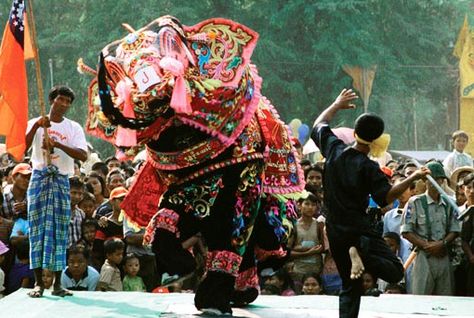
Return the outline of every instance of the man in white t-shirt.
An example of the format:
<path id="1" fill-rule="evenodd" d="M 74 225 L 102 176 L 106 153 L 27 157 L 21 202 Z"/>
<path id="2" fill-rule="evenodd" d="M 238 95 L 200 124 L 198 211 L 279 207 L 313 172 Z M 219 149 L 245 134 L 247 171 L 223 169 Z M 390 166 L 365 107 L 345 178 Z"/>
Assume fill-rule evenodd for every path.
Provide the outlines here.
<path id="1" fill-rule="evenodd" d="M 29 121 L 26 138 L 27 148 L 32 147 L 31 159 L 33 170 L 27 194 L 28 198 L 28 211 L 30 250 L 30 268 L 34 270 L 35 278 L 35 288 L 27 294 L 35 298 L 43 296 L 44 284 L 42 280 L 42 269 L 46 268 L 56 273 L 53 294 L 61 297 L 71 295 L 71 292 L 61 287 L 61 272 L 66 266 L 66 250 L 68 246 L 68 229 L 71 213 L 68 177 L 74 174 L 74 159 L 83 161 L 87 160 L 87 145 L 83 129 L 78 123 L 64 117 L 75 97 L 74 92 L 67 86 L 54 86 L 49 93 L 50 111 L 48 116 L 36 118 Z M 46 148 L 50 148 L 51 165 L 48 166 L 44 153 Z M 44 127 L 48 128 L 48 138 L 44 137 Z"/>
<path id="2" fill-rule="evenodd" d="M 45 124 L 48 128 L 48 133 L 52 149 L 51 158 L 52 164 L 56 166 L 61 174 L 70 176 L 74 175 L 74 159 L 83 161 L 87 160 L 87 144 L 83 130 L 80 124 L 63 116 L 70 107 L 73 100 L 70 96 L 62 95 L 57 95 L 52 101 L 50 98 L 51 108 L 49 115 L 45 118 L 39 117 L 29 120 L 28 123 L 26 141 L 28 147 L 32 146 L 31 160 L 33 168 L 39 170 L 45 167 L 46 163 L 43 154 L 44 139 L 43 136 L 44 132 L 43 128 Z"/>

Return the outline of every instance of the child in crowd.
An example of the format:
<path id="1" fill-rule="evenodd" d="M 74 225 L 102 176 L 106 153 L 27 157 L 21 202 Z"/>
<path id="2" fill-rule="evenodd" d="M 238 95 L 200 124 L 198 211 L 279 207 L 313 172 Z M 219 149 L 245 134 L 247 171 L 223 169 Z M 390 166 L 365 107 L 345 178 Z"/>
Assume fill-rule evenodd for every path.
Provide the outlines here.
<path id="1" fill-rule="evenodd" d="M 264 295 L 280 295 L 280 290 L 277 286 L 270 284 L 264 284 L 264 285 L 261 290 L 261 294 Z"/>
<path id="2" fill-rule="evenodd" d="M 14 222 L 10 237 L 10 243 L 13 248 L 15 248 L 24 240 L 28 240 L 28 235 L 30 227 L 27 215 L 27 212 L 22 211 L 21 213 L 17 213 L 14 217 Z"/>
<path id="3" fill-rule="evenodd" d="M 362 275 L 362 282 L 363 294 L 367 296 L 379 296 L 382 292 L 377 289 L 377 285 L 376 283 L 377 279 L 370 273 L 365 271 Z"/>
<path id="4" fill-rule="evenodd" d="M 393 171 L 394 172 L 398 169 L 399 165 L 398 161 L 392 159 L 392 160 L 387 161 L 385 165 L 387 167 Z"/>
<path id="5" fill-rule="evenodd" d="M 398 233 L 394 232 L 388 232 L 383 234 L 383 238 L 386 243 L 390 248 L 393 253 L 399 258 L 402 263 L 405 263 L 410 255 L 411 243 L 405 239 L 401 237 Z M 405 272 L 405 278 L 401 282 L 406 284 L 408 291 L 411 291 L 410 278 L 413 265 L 412 263 Z M 383 291 L 386 289 L 387 282 L 379 279 L 378 284 L 380 290 Z"/>
<path id="6" fill-rule="evenodd" d="M 94 216 L 95 209 L 97 208 L 95 196 L 91 193 L 85 190 L 82 200 L 79 202 L 78 207 L 84 212 L 86 220 L 87 219 L 92 219 Z"/>
<path id="7" fill-rule="evenodd" d="M 305 171 L 311 167 L 312 165 L 311 161 L 307 159 L 304 159 L 300 161 L 300 165 L 303 171 Z"/>
<path id="8" fill-rule="evenodd" d="M 469 138 L 466 132 L 459 130 L 453 133 L 452 136 L 453 152 L 448 155 L 443 162 L 444 169 L 447 176 L 451 176 L 451 175 L 455 169 L 463 166 L 467 166 L 472 167 L 473 165 L 473 161 L 470 155 L 464 152 L 465 149 L 468 143 Z"/>
<path id="9" fill-rule="evenodd" d="M 4 282 L 5 284 L 5 274 L 1 268 L 1 267 L 0 268 L 0 299 L 3 298 L 4 293 L 5 289 Z M 1 240 L 0 243 L 0 267 L 5 259 L 5 255 L 9 250 L 9 249 Z"/>
<path id="10" fill-rule="evenodd" d="M 124 260 L 124 271 L 126 275 L 123 280 L 123 291 L 139 291 L 144 292 L 146 291 L 146 287 L 141 277 L 137 276 L 140 269 L 140 265 L 138 257 L 134 253 L 127 254 Z"/>
<path id="11" fill-rule="evenodd" d="M 85 218 L 84 212 L 78 208 L 78 204 L 83 199 L 84 189 L 84 184 L 79 177 L 75 176 L 69 178 L 70 190 L 71 217 L 69 224 L 69 240 L 68 247 L 76 244 L 81 239 L 82 233 L 82 223 Z"/>
<path id="12" fill-rule="evenodd" d="M 465 195 L 463 186 L 458 184 L 455 187 L 455 201 L 457 206 L 459 207 L 463 206 L 466 202 L 466 200 L 467 200 Z"/>
<path id="13" fill-rule="evenodd" d="M 303 276 L 308 273 L 313 272 L 321 273 L 322 269 L 322 254 L 324 251 L 324 242 L 322 232 L 322 227 L 317 221 L 315 217 L 319 204 L 319 199 L 313 194 L 308 192 L 307 197 L 299 200 L 300 202 L 302 199 L 301 208 L 301 216 L 296 223 L 296 236 L 295 245 L 292 249 L 291 253 L 291 257 L 294 263 L 293 281 L 300 282 Z"/>
<path id="14" fill-rule="evenodd" d="M 310 273 L 303 276 L 302 285 L 302 294 L 305 295 L 318 295 L 323 294 L 321 279 L 320 278 L 317 274 L 313 273 Z"/>
<path id="15" fill-rule="evenodd" d="M 16 248 L 16 255 L 18 259 L 18 262 L 14 264 L 8 276 L 7 293 L 9 294 L 14 292 L 20 288 L 33 288 L 34 284 L 34 275 L 33 270 L 29 269 L 30 264 L 29 257 L 29 242 L 27 239 L 19 242 Z"/>
<path id="16" fill-rule="evenodd" d="M 311 166 L 308 169 L 304 170 L 304 175 L 306 183 L 306 190 L 311 192 L 315 195 L 322 187 L 323 169 L 318 165 L 316 164 Z"/>
<path id="17" fill-rule="evenodd" d="M 94 219 L 85 219 L 83 223 L 82 224 L 82 236 L 81 240 L 79 240 L 77 244 L 80 245 L 84 246 L 89 251 L 91 251 L 93 247 L 95 236 L 97 228 L 97 221 Z M 90 263 L 90 261 L 87 262 Z"/>
<path id="18" fill-rule="evenodd" d="M 109 170 L 106 163 L 101 161 L 98 161 L 93 164 L 91 168 L 91 171 L 89 171 L 89 175 L 93 172 L 94 172 L 101 176 L 104 181 L 106 177 L 109 171 Z"/>
<path id="19" fill-rule="evenodd" d="M 114 238 L 123 239 L 123 221 L 120 217 L 121 211 L 120 205 L 128 192 L 128 190 L 121 186 L 120 186 L 113 189 L 110 195 L 109 202 L 113 210 L 105 216 L 101 216 L 98 221 L 98 227 L 96 233 L 92 251 L 92 258 L 93 266 L 97 269 L 99 269 L 105 258 L 104 243 L 107 239 Z"/>
<path id="20" fill-rule="evenodd" d="M 463 206 L 466 202 L 467 198 L 464 192 L 464 186 L 463 181 L 466 176 L 471 173 L 474 172 L 474 167 L 468 166 L 463 166 L 465 167 L 460 167 L 455 169 L 452 174 L 451 174 L 449 183 L 451 188 L 455 190 L 455 195 L 456 203 L 459 207 Z"/>
<path id="21" fill-rule="evenodd" d="M 99 173 L 92 171 L 86 178 L 86 190 L 94 196 L 94 204 L 95 208 L 96 208 L 107 201 L 108 195 L 107 186 L 105 181 L 105 177 L 102 177 Z"/>
<path id="22" fill-rule="evenodd" d="M 387 285 L 384 292 L 386 294 L 406 294 L 406 292 L 404 286 L 401 284 L 393 284 L 393 283 Z"/>
<path id="23" fill-rule="evenodd" d="M 106 259 L 101 269 L 100 274 L 99 282 L 97 286 L 96 290 L 101 291 L 122 291 L 123 289 L 119 267 L 122 261 L 125 245 L 122 240 L 115 238 L 107 240 L 104 244 L 104 250 L 106 257 Z"/>
<path id="24" fill-rule="evenodd" d="M 68 257 L 67 261 L 68 265 L 61 275 L 61 285 L 69 290 L 88 291 L 95 291 L 99 280 L 99 274 L 93 267 L 89 266 L 87 261 L 89 256 L 88 249 L 81 245 L 75 245 L 70 248 L 68 252 Z"/>
<path id="25" fill-rule="evenodd" d="M 283 268 L 273 273 L 272 274 L 265 282 L 264 287 L 270 285 L 277 287 L 279 291 L 278 295 L 285 296 L 292 296 L 296 295 L 295 291 L 294 290 L 293 283 L 290 277 L 286 271 Z"/>
<path id="26" fill-rule="evenodd" d="M 42 278 L 45 290 L 51 290 L 54 282 L 55 276 L 54 278 L 54 273 L 48 269 L 43 269 L 42 274 Z"/>

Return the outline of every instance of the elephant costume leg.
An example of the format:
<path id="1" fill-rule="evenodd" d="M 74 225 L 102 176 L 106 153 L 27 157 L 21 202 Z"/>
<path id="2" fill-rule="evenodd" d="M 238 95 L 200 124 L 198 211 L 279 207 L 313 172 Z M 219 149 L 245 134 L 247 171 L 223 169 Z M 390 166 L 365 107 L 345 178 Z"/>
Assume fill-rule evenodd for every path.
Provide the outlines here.
<path id="1" fill-rule="evenodd" d="M 157 265 L 159 273 L 162 274 L 166 272 L 171 275 L 177 274 L 181 276 L 185 275 L 194 271 L 196 264 L 193 256 L 189 251 L 182 248 L 180 239 L 179 238 L 178 224 L 180 217 L 178 213 L 169 209 L 161 208 L 155 217 L 156 219 L 156 228 L 152 248 L 156 256 Z"/>
<path id="2" fill-rule="evenodd" d="M 260 201 L 261 191 L 261 180 L 262 162 L 250 162 L 227 169 L 222 179 L 223 189 L 214 203 L 212 213 L 202 220 L 202 232 L 209 249 L 206 266 L 207 274 L 196 293 L 195 302 L 196 307 L 201 310 L 212 309 L 217 309 L 222 313 L 231 313 L 231 302 L 233 298 L 236 282 L 243 257 L 253 254 L 253 250 L 247 251 L 247 245 L 251 236 Z"/>

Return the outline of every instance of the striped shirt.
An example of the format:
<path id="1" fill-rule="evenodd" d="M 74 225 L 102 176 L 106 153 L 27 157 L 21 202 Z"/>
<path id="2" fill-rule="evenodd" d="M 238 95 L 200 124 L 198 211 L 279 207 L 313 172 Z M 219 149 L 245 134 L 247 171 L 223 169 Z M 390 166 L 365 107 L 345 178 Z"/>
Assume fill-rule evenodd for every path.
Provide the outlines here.
<path id="1" fill-rule="evenodd" d="M 75 207 L 71 214 L 71 218 L 69 224 L 69 242 L 68 246 L 70 247 L 78 242 L 82 237 L 82 223 L 85 218 L 85 216 L 84 212 L 80 209 L 76 207 Z"/>
<path id="2" fill-rule="evenodd" d="M 12 191 L 13 187 L 11 187 L 3 193 L 4 198 L 2 207 L 3 209 L 2 215 L 0 215 L 8 219 L 12 219 L 17 216 L 15 212 L 13 207 L 16 202 Z M 26 193 L 23 201 L 17 201 L 20 202 L 25 202 L 26 204 Z"/>

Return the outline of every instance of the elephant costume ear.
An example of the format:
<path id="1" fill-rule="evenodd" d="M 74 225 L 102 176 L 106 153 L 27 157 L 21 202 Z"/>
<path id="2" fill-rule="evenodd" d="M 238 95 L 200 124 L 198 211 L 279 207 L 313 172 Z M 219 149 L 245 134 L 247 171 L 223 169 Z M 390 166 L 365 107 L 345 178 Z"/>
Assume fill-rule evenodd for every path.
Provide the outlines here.
<path id="1" fill-rule="evenodd" d="M 258 40 L 258 33 L 243 25 L 227 19 L 219 18 L 214 18 L 199 23 L 193 26 L 184 26 L 185 35 L 192 54 L 194 54 L 202 77 L 210 79 L 220 80 L 223 86 L 237 87 L 242 77 L 242 74 L 250 62 L 251 56 Z"/>

